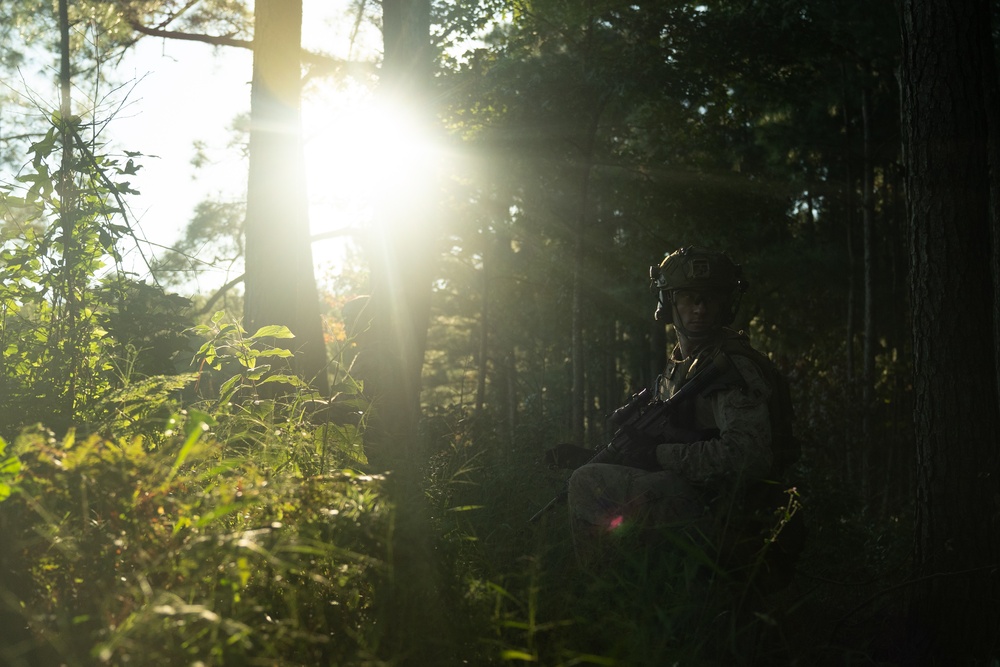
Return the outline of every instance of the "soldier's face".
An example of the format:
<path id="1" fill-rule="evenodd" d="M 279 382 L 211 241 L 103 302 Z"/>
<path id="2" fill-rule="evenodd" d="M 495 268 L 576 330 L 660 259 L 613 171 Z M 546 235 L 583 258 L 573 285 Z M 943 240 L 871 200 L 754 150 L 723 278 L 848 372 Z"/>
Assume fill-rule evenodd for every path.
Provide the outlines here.
<path id="1" fill-rule="evenodd" d="M 722 315 L 725 299 L 725 295 L 719 292 L 694 290 L 675 290 L 672 296 L 672 300 L 675 306 L 675 316 L 684 329 L 693 334 L 706 333 L 720 327 L 722 322 Z"/>

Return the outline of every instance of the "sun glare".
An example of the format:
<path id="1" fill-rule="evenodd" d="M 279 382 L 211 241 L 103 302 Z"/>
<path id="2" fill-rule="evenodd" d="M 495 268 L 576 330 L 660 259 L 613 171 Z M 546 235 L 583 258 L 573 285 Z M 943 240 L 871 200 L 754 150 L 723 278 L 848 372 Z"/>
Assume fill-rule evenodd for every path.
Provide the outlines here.
<path id="1" fill-rule="evenodd" d="M 377 206 L 391 193 L 401 193 L 415 182 L 413 176 L 433 168 L 436 159 L 430 139 L 403 109 L 380 104 L 369 91 L 337 91 L 321 96 L 312 96 L 303 106 L 304 145 L 310 206 L 310 217 L 313 235 L 328 238 L 313 245 L 314 256 L 319 264 L 328 264 L 342 256 L 345 240 L 350 240 L 351 234 L 371 223 Z"/>

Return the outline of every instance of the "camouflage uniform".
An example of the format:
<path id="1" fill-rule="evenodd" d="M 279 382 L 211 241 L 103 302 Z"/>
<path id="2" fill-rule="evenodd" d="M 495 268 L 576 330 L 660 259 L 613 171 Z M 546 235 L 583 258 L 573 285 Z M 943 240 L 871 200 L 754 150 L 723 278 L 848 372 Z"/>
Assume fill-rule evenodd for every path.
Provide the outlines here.
<path id="1" fill-rule="evenodd" d="M 723 497 L 729 497 L 747 481 L 766 477 L 771 465 L 771 429 L 768 406 L 771 389 L 755 363 L 745 356 L 729 353 L 732 369 L 695 398 L 680 404 L 656 451 L 656 460 L 663 470 L 649 471 L 615 464 L 588 464 L 576 470 L 569 480 L 569 503 L 577 552 L 584 561 L 601 536 L 635 520 L 646 528 L 685 526 L 708 536 L 712 533 L 712 519 L 709 508 Z M 676 347 L 658 386 L 662 398 L 670 398 L 697 370 L 700 363 L 746 338 L 724 328 L 721 337 L 687 359 L 682 359 Z"/>

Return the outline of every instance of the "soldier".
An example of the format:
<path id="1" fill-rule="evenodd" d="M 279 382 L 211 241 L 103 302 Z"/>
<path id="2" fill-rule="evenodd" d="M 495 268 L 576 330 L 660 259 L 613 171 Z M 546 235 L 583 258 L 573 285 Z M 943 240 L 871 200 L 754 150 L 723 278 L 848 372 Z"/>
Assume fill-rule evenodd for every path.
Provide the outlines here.
<path id="1" fill-rule="evenodd" d="M 624 447 L 618 464 L 592 463 L 578 468 L 569 479 L 568 495 L 575 549 L 585 565 L 601 550 L 602 537 L 636 521 L 642 528 L 683 527 L 711 538 L 714 531 L 713 510 L 727 498 L 732 499 L 750 481 L 767 477 L 772 468 L 772 422 L 768 404 L 773 390 L 763 367 L 767 358 L 752 348 L 744 335 L 729 329 L 746 286 L 740 267 L 722 253 L 689 246 L 668 255 L 659 266 L 651 267 L 652 286 L 659 296 L 655 317 L 673 327 L 677 340 L 663 373 L 656 381 L 660 397 L 666 400 L 718 354 L 727 355 L 729 370 L 693 398 L 679 403 L 658 442 L 630 442 Z"/>

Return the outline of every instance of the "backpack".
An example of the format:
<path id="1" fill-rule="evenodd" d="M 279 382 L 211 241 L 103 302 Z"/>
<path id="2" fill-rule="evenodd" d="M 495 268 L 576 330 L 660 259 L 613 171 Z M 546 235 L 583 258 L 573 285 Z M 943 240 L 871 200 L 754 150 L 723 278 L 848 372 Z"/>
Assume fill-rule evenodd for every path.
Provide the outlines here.
<path id="1" fill-rule="evenodd" d="M 728 354 L 742 356 L 751 360 L 757 367 L 772 391 L 768 404 L 772 437 L 772 474 L 779 477 L 785 473 L 789 467 L 799 460 L 801 453 L 801 443 L 794 433 L 794 412 L 789 384 L 786 378 L 769 357 L 753 348 L 745 334 L 734 332 L 723 341 L 722 350 Z"/>
<path id="2" fill-rule="evenodd" d="M 763 593 L 782 590 L 792 579 L 798 559 L 804 548 L 808 531 L 801 505 L 797 505 L 789 520 L 781 520 L 780 533 L 775 533 L 776 521 L 789 500 L 786 482 L 783 478 L 787 471 L 801 456 L 801 444 L 793 430 L 794 414 L 788 380 L 768 357 L 753 348 L 744 334 L 734 332 L 723 341 L 721 349 L 727 354 L 744 356 L 755 364 L 772 390 L 768 403 L 772 435 L 772 457 L 771 480 L 758 480 L 749 485 L 742 500 L 742 518 L 736 530 L 729 533 L 720 548 L 720 563 L 728 569 L 735 569 L 737 575 L 750 578 L 747 582 Z M 761 544 L 767 545 L 762 552 Z"/>

